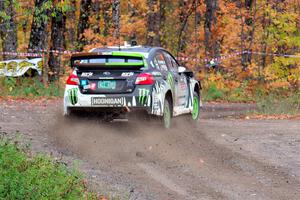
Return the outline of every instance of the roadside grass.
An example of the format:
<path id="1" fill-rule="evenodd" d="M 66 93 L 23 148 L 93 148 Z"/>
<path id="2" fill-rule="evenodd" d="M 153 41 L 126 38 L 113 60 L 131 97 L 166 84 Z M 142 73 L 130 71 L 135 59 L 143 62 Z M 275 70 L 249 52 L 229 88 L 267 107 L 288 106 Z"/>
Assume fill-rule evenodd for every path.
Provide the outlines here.
<path id="1" fill-rule="evenodd" d="M 203 101 L 217 101 L 236 102 L 253 102 L 255 101 L 255 97 L 247 91 L 247 90 L 246 86 L 241 86 L 231 90 L 232 89 L 222 88 L 224 89 L 219 89 L 215 83 L 207 84 L 205 88 L 204 86 L 202 93 L 202 97 Z"/>
<path id="2" fill-rule="evenodd" d="M 0 199 L 12 199 L 16 200 L 21 199 L 65 199 L 82 199 L 86 200 L 101 199 L 97 194 L 88 191 L 84 180 L 82 174 L 78 172 L 75 168 L 69 169 L 63 164 L 52 161 L 50 157 L 42 155 L 31 156 L 26 147 L 23 147 L 12 140 L 0 136 Z"/>
<path id="3" fill-rule="evenodd" d="M 26 98 L 30 99 L 43 98 L 48 98 L 59 97 L 63 96 L 63 88 L 59 82 L 51 83 L 47 85 L 44 85 L 39 79 L 39 77 L 32 77 L 34 78 L 26 77 L 15 78 L 7 77 L 1 77 L 0 80 L 0 97 L 3 98 Z"/>
<path id="4" fill-rule="evenodd" d="M 278 89 L 271 89 L 267 90 L 263 88 L 258 87 L 250 90 L 245 86 L 244 88 L 242 83 L 241 86 L 231 90 L 225 88 L 219 90 L 215 83 L 211 83 L 204 88 L 202 92 L 202 99 L 207 102 L 214 101 L 226 102 L 233 103 L 247 103 L 251 102 L 256 103 L 257 107 L 256 111 L 252 114 L 271 115 L 287 115 L 294 116 L 300 114 L 300 89 L 296 90 L 292 90 L 284 88 Z"/>
<path id="5" fill-rule="evenodd" d="M 289 115 L 299 115 L 300 113 L 300 89 L 299 91 L 291 92 L 290 94 L 286 95 L 282 95 L 281 93 L 275 92 L 268 94 L 270 95 L 262 96 L 258 97 L 256 103 L 257 101 L 257 112 L 258 114 L 271 115 L 280 115 L 284 114 Z"/>

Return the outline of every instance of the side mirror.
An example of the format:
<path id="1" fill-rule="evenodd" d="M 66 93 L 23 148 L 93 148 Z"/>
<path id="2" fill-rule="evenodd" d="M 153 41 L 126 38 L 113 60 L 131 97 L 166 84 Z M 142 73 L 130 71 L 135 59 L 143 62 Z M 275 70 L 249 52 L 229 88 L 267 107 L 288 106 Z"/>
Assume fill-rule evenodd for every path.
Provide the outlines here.
<path id="1" fill-rule="evenodd" d="M 186 71 L 186 68 L 182 66 L 179 66 L 178 69 L 178 73 L 182 73 Z"/>

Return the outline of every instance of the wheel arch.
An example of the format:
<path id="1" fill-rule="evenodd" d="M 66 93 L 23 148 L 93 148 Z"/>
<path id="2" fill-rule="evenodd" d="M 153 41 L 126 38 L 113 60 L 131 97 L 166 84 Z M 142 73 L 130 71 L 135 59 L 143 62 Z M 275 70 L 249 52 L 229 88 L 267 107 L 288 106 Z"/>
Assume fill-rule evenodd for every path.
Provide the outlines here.
<path id="1" fill-rule="evenodd" d="M 173 116 L 173 112 L 174 102 L 172 92 L 173 91 L 169 90 L 165 93 L 165 99 L 169 99 L 171 104 L 171 110 L 172 108 L 171 112 Z"/>
<path id="2" fill-rule="evenodd" d="M 200 93 L 201 87 L 200 82 L 197 82 L 194 86 L 193 92 L 196 92 L 198 95 L 200 99 Z"/>

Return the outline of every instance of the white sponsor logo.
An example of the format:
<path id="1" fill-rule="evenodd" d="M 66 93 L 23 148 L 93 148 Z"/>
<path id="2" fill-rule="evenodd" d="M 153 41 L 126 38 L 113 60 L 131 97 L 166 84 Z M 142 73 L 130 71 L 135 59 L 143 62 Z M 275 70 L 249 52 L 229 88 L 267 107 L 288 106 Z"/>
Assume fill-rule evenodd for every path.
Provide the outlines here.
<path id="1" fill-rule="evenodd" d="M 83 72 L 81 75 L 81 77 L 89 77 L 93 75 L 93 72 Z"/>
<path id="2" fill-rule="evenodd" d="M 90 85 L 85 85 L 84 84 L 83 89 L 90 89 Z"/>
<path id="3" fill-rule="evenodd" d="M 93 105 L 122 105 L 123 103 L 123 99 L 121 98 L 93 98 L 92 101 Z"/>
<path id="4" fill-rule="evenodd" d="M 135 74 L 132 72 L 124 72 L 120 75 L 123 77 L 127 77 L 132 76 Z"/>

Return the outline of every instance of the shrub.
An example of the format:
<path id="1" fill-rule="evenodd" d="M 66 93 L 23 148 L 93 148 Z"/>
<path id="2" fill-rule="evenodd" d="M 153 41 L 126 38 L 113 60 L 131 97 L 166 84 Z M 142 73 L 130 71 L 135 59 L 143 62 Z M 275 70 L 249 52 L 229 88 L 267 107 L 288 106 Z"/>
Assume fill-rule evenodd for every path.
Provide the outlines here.
<path id="1" fill-rule="evenodd" d="M 292 115 L 299 114 L 300 112 L 300 91 L 297 91 L 286 96 L 281 94 L 283 93 L 282 92 L 278 93 L 279 92 L 273 92 L 268 95 L 264 96 L 260 96 L 257 100 L 258 112 L 264 114 L 270 115 L 279 114 L 288 114 Z"/>
<path id="2" fill-rule="evenodd" d="M 1 78 L 0 79 L 0 89 L 1 91 L 0 96 L 3 97 L 9 97 L 7 96 L 14 97 L 28 98 L 49 97 L 58 97 L 63 95 L 63 90 L 59 83 L 58 82 L 50 83 L 49 85 L 45 85 L 40 81 L 38 77 L 31 78 L 27 77 L 14 78 L 10 77 L 3 77 Z"/>
<path id="3" fill-rule="evenodd" d="M 206 101 L 218 100 L 223 99 L 224 95 L 224 92 L 222 90 L 218 89 L 216 85 L 213 83 L 209 85 L 208 88 L 204 88 L 203 96 L 203 100 Z"/>
<path id="4" fill-rule="evenodd" d="M 34 200 L 45 199 L 97 199 L 97 195 L 91 193 L 86 190 L 86 187 L 81 174 L 74 169 L 70 170 L 62 164 L 51 161 L 49 157 L 43 155 L 39 155 L 34 157 L 28 157 L 28 154 L 17 145 L 9 141 L 0 138 L 0 199 L 12 199 L 16 200 L 21 199 L 30 199 Z"/>

